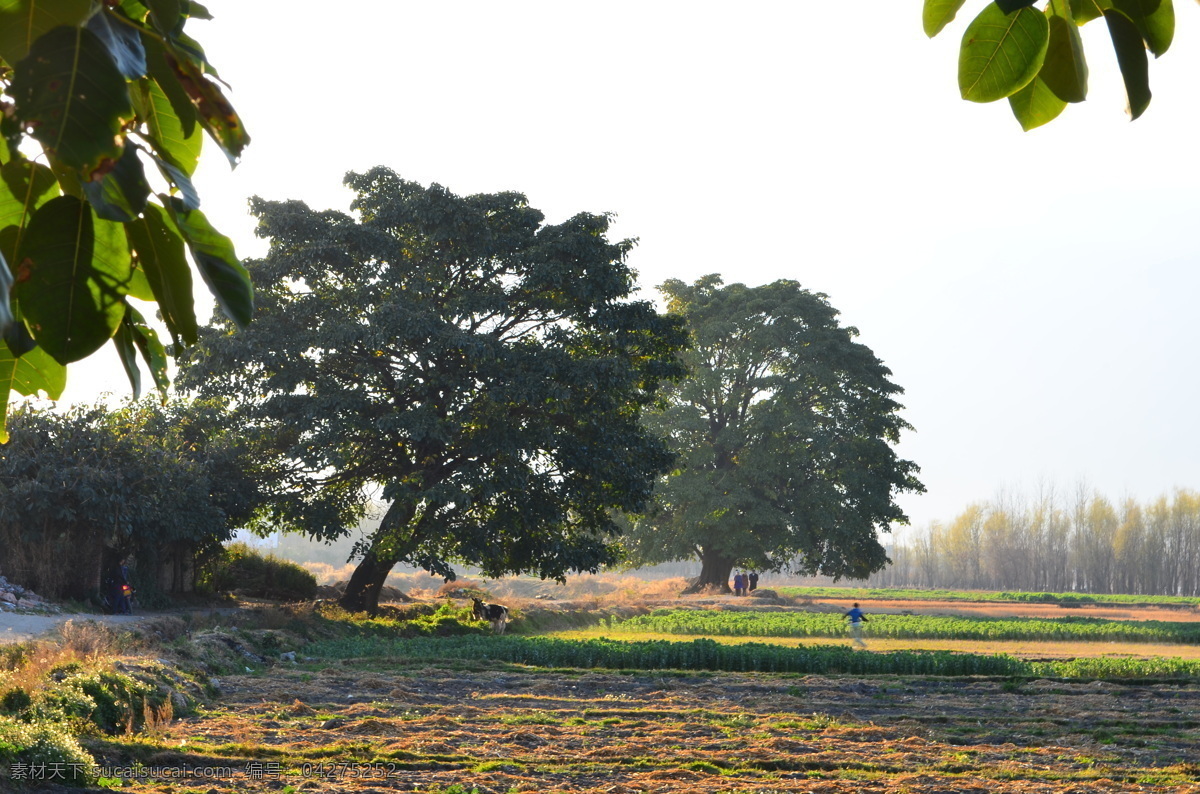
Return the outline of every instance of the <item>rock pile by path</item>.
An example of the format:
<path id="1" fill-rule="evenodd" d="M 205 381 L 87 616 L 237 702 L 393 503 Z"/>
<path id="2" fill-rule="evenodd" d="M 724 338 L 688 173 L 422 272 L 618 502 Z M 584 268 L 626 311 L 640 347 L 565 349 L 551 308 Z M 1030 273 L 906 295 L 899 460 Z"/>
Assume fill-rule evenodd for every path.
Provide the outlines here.
<path id="1" fill-rule="evenodd" d="M 47 601 L 33 591 L 14 583 L 10 583 L 5 576 L 0 575 L 0 611 L 11 612 L 19 612 L 58 613 L 62 611 L 58 606 Z"/>

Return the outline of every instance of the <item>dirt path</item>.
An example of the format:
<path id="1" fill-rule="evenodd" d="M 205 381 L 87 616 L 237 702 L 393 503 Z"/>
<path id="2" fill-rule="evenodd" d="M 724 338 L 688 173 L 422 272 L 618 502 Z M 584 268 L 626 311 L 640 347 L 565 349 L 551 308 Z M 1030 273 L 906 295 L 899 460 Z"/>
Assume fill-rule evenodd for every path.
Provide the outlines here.
<path id="1" fill-rule="evenodd" d="M 219 614 L 224 615 L 232 615 L 243 609 L 252 609 L 258 605 L 248 603 L 233 607 L 216 607 L 200 609 L 180 609 L 161 612 L 140 612 L 134 615 L 120 615 L 85 613 L 65 613 L 52 615 L 0 612 L 0 645 L 24 642 L 39 638 L 52 636 L 60 626 L 68 621 L 94 621 L 112 626 L 127 626 L 165 615 L 180 615 L 191 612 L 207 615 Z"/>
<path id="2" fill-rule="evenodd" d="M 25 642 L 52 634 L 60 625 L 70 620 L 82 621 L 93 620 L 111 625 L 120 625 L 134 623 L 146 617 L 138 615 L 113 615 L 78 613 L 49 615 L 0 612 L 0 644 Z"/>

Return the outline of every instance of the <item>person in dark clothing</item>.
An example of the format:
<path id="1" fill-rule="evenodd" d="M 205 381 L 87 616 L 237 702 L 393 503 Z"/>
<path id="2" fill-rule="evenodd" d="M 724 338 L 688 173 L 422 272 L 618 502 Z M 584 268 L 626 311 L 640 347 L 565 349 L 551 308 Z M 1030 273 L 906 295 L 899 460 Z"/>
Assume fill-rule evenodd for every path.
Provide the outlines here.
<path id="1" fill-rule="evenodd" d="M 756 590 L 758 584 L 759 576 L 757 572 L 752 571 L 748 575 L 748 591 L 752 592 Z"/>
<path id="2" fill-rule="evenodd" d="M 862 637 L 862 624 L 867 621 L 865 615 L 861 610 L 858 603 L 854 603 L 853 608 L 847 611 L 844 615 L 844 619 L 849 620 L 851 634 L 853 638 L 855 647 L 860 647 L 865 649 L 867 647 Z"/>
<path id="3" fill-rule="evenodd" d="M 112 571 L 108 580 L 109 590 L 109 601 L 114 614 L 132 614 L 132 603 L 130 597 L 132 593 L 129 578 L 129 570 L 126 562 L 123 558 Z"/>

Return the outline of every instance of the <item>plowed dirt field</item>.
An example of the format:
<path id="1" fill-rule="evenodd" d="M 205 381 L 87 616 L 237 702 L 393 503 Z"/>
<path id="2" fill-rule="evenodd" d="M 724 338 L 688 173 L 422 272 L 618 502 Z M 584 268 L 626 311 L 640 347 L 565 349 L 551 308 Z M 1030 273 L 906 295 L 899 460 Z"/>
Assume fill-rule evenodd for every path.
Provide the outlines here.
<path id="1" fill-rule="evenodd" d="M 487 665 L 446 668 L 392 666 L 374 658 L 306 671 L 277 668 L 264 674 L 220 679 L 223 693 L 212 712 L 171 722 L 148 742 L 92 746 L 110 772 L 131 773 L 122 791 L 269 792 L 513 791 L 566 792 L 918 792 L 1200 792 L 1200 686 L 1193 683 L 1142 685 L 967 679 L 835 678 L 754 674 L 632 674 L 560 671 Z"/>

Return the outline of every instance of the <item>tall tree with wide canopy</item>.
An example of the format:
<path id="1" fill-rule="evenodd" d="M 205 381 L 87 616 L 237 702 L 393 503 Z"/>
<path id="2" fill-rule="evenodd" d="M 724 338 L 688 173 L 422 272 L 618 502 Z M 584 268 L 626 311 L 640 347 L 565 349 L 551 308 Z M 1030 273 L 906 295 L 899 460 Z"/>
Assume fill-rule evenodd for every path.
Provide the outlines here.
<path id="1" fill-rule="evenodd" d="M 856 328 L 838 326 L 837 313 L 822 294 L 815 294 L 786 279 L 758 287 L 724 283 L 714 274 L 689 285 L 673 279 L 660 286 L 670 314 L 686 320 L 695 345 L 682 356 L 692 375 L 667 389 L 665 409 L 647 414 L 647 426 L 666 437 L 681 459 L 677 470 L 659 484 L 653 509 L 638 517 L 624 542 L 630 561 L 649 564 L 699 556 L 703 569 L 692 590 L 713 586 L 726 590 L 734 565 L 861 578 L 885 565 L 888 558 L 876 534 L 907 518 L 893 500 L 898 493 L 923 490 L 915 463 L 899 459 L 892 448 L 908 425 L 899 415 L 900 406 L 893 398 L 903 391 L 888 379 L 891 373 L 867 347 L 855 341 Z"/>
<path id="2" fill-rule="evenodd" d="M 277 431 L 280 457 L 290 464 L 272 506 L 278 524 L 324 538 L 345 535 L 376 496 L 388 506 L 378 530 L 360 545 L 361 559 L 341 603 L 348 609 L 374 611 L 386 575 L 401 560 L 452 579 L 454 561 L 476 565 L 488 576 L 531 571 L 545 578 L 561 578 L 569 571 L 595 570 L 613 560 L 611 510 L 642 510 L 657 478 L 673 460 L 664 443 L 640 424 L 640 413 L 656 399 L 661 381 L 683 374 L 676 355 L 687 339 L 679 319 L 662 316 L 647 302 L 629 301 L 635 277 L 624 261 L 632 242 L 610 242 L 606 215 L 580 214 L 558 225 L 543 225 L 543 215 L 516 192 L 460 197 L 435 184 L 427 188 L 380 168 L 347 177 L 357 218 L 335 211 L 316 212 L 299 202 L 253 201 L 259 234 L 272 240 L 267 258 L 246 263 L 258 289 L 255 322 L 236 335 L 226 320 L 207 332 L 180 375 L 180 383 L 206 394 L 232 396 L 245 423 Z"/>

